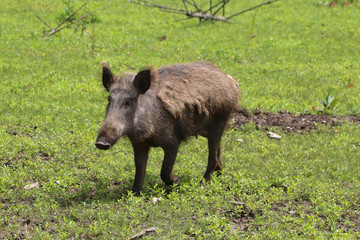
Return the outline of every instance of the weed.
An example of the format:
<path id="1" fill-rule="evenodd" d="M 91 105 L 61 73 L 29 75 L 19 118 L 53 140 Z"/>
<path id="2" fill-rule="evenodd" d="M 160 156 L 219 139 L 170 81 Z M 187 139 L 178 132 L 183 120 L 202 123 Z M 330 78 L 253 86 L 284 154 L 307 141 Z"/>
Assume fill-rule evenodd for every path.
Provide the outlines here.
<path id="1" fill-rule="evenodd" d="M 320 102 L 323 106 L 324 112 L 328 112 L 332 111 L 334 107 L 335 107 L 338 102 L 338 98 L 337 100 L 334 96 L 332 96 L 330 91 L 328 91 L 328 93 L 324 101 L 320 101 Z"/>
<path id="2" fill-rule="evenodd" d="M 57 19 L 59 23 L 66 20 L 67 22 L 76 24 L 71 25 L 72 27 L 75 32 L 80 31 L 81 35 L 83 35 L 84 31 L 91 25 L 101 23 L 100 19 L 96 13 L 92 14 L 91 14 L 89 18 L 85 18 L 83 17 L 91 12 L 88 7 L 87 4 L 82 8 L 80 10 L 75 8 L 76 4 L 73 0 L 62 0 L 62 1 L 65 6 L 63 10 L 58 14 Z M 81 14 L 85 15 L 83 16 Z"/>

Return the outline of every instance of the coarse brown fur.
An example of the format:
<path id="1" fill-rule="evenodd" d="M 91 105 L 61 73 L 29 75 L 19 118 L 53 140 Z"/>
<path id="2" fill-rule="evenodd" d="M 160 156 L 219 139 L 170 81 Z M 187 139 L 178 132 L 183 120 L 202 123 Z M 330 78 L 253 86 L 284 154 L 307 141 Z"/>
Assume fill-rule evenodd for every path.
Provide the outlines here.
<path id="1" fill-rule="evenodd" d="M 181 64 L 177 64 L 170 66 L 157 69 L 158 81 L 157 95 L 162 102 L 165 108 L 176 118 L 182 118 L 182 116 L 187 110 L 195 111 L 199 114 L 205 114 L 207 117 L 217 111 L 221 110 L 225 113 L 234 112 L 236 105 L 233 103 L 238 101 L 238 83 L 230 76 L 224 73 L 214 66 L 206 62 L 195 62 L 197 63 Z"/>
<path id="2" fill-rule="evenodd" d="M 100 149 L 109 149 L 123 134 L 128 136 L 134 148 L 136 171 L 133 191 L 139 193 L 143 184 L 149 148 L 159 146 L 163 149 L 165 154 L 161 172 L 161 178 L 167 184 L 172 184 L 178 181 L 178 177 L 172 174 L 172 170 L 180 143 L 188 137 L 200 135 L 208 138 L 209 157 L 207 170 L 204 175 L 205 180 L 209 181 L 214 171 L 221 170 L 221 159 L 220 142 L 223 131 L 231 113 L 236 111 L 239 92 L 238 83 L 230 76 L 224 73 L 216 67 L 206 62 L 195 62 L 197 63 L 180 64 L 164 67 L 154 70 L 143 70 L 136 74 L 123 74 L 120 78 L 116 78 L 107 66 L 104 66 L 103 77 L 103 84 L 110 94 L 105 121 L 99 132 L 96 145 Z"/>

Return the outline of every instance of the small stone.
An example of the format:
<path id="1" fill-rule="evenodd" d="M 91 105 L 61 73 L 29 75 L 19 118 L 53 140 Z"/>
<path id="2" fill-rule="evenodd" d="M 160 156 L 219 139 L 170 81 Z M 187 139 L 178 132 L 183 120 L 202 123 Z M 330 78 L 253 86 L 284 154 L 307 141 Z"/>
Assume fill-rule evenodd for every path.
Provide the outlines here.
<path id="1" fill-rule="evenodd" d="M 281 136 L 271 132 L 268 132 L 267 135 L 269 138 L 274 139 L 280 140 L 281 138 Z"/>
<path id="2" fill-rule="evenodd" d="M 240 143 L 243 143 L 244 142 L 243 139 L 237 139 L 236 141 Z"/>
<path id="3" fill-rule="evenodd" d="M 152 200 L 153 204 L 157 204 L 156 203 L 161 201 L 164 199 L 160 197 L 161 198 L 156 198 L 155 196 Z"/>
<path id="4" fill-rule="evenodd" d="M 24 189 L 28 190 L 33 188 L 38 189 L 40 185 L 38 185 L 40 184 L 36 182 L 25 186 L 24 185 Z"/>

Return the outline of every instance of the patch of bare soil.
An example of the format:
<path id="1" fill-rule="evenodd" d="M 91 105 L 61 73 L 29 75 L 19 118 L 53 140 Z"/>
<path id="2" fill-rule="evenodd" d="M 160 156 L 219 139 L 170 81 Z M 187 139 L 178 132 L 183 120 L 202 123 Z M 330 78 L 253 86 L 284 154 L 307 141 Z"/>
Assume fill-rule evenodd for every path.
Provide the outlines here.
<path id="1" fill-rule="evenodd" d="M 245 109 L 241 109 L 233 115 L 233 127 L 240 130 L 242 126 L 247 124 L 251 122 L 255 124 L 256 128 L 259 129 L 269 130 L 269 127 L 279 127 L 284 131 L 290 133 L 307 133 L 313 130 L 317 129 L 318 125 L 338 126 L 345 122 L 353 122 L 360 125 L 360 117 L 354 116 L 350 116 L 336 117 L 325 114 L 315 115 L 309 113 L 297 115 L 290 113 L 285 110 L 279 111 L 278 113 L 274 113 L 266 111 L 258 111 L 256 110 L 251 112 Z"/>
<path id="2" fill-rule="evenodd" d="M 233 201 L 228 202 L 233 204 L 233 208 L 227 211 L 220 209 L 219 212 L 225 216 L 231 219 L 232 223 L 232 228 L 241 231 L 247 231 L 250 224 L 254 221 L 256 214 L 256 213 L 251 210 L 245 203 Z"/>

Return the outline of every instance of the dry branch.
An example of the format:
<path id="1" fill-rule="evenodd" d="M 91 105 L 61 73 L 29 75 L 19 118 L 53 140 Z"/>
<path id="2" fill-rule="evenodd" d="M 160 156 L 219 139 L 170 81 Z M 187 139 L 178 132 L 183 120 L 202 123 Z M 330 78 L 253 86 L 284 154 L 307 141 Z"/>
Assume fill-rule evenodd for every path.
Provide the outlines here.
<path id="1" fill-rule="evenodd" d="M 161 5 L 155 4 L 142 0 L 139 0 L 135 1 L 131 0 L 128 2 L 132 3 L 142 5 L 142 6 L 153 7 L 161 9 L 171 10 L 181 12 L 186 12 L 186 10 L 173 8 Z"/>
<path id="2" fill-rule="evenodd" d="M 221 4 L 222 2 L 222 5 L 212 14 L 215 15 L 222 9 L 223 11 L 223 16 L 225 16 L 225 5 L 231 1 L 229 0 L 222 0 L 224 1 L 220 2 L 214 6 L 214 8 Z"/>
<path id="3" fill-rule="evenodd" d="M 247 12 L 255 9 L 272 3 L 279 0 L 271 0 L 239 12 L 234 14 L 229 17 L 225 17 L 225 7 L 231 0 L 219 0 L 216 4 L 211 0 L 209 0 L 210 7 L 208 10 L 204 11 L 198 7 L 195 0 L 189 1 L 191 0 L 181 0 L 183 4 L 185 9 L 172 8 L 170 7 L 156 4 L 143 0 L 129 0 L 130 3 L 138 4 L 144 6 L 158 8 L 162 11 L 177 14 L 182 14 L 188 17 L 185 19 L 198 18 L 201 24 L 202 20 L 209 21 L 213 23 L 217 21 L 229 22 L 230 19 L 237 16 Z M 222 16 L 216 16 L 222 9 Z M 189 7 L 191 7 L 195 10 L 191 12 Z M 179 20 L 185 20 L 184 18 Z"/>
<path id="4" fill-rule="evenodd" d="M 249 11 L 250 11 L 263 6 L 266 5 L 270 4 L 274 2 L 278 1 L 280 0 L 272 0 L 265 2 L 261 4 L 255 6 L 242 11 L 232 15 L 229 17 L 227 18 L 230 19 L 237 16 Z"/>
<path id="5" fill-rule="evenodd" d="M 227 22 L 229 20 L 225 17 L 221 16 L 215 16 L 210 14 L 202 13 L 191 12 L 186 14 L 184 14 L 188 17 L 193 18 L 197 18 L 206 20 L 211 21 L 223 21 Z"/>

